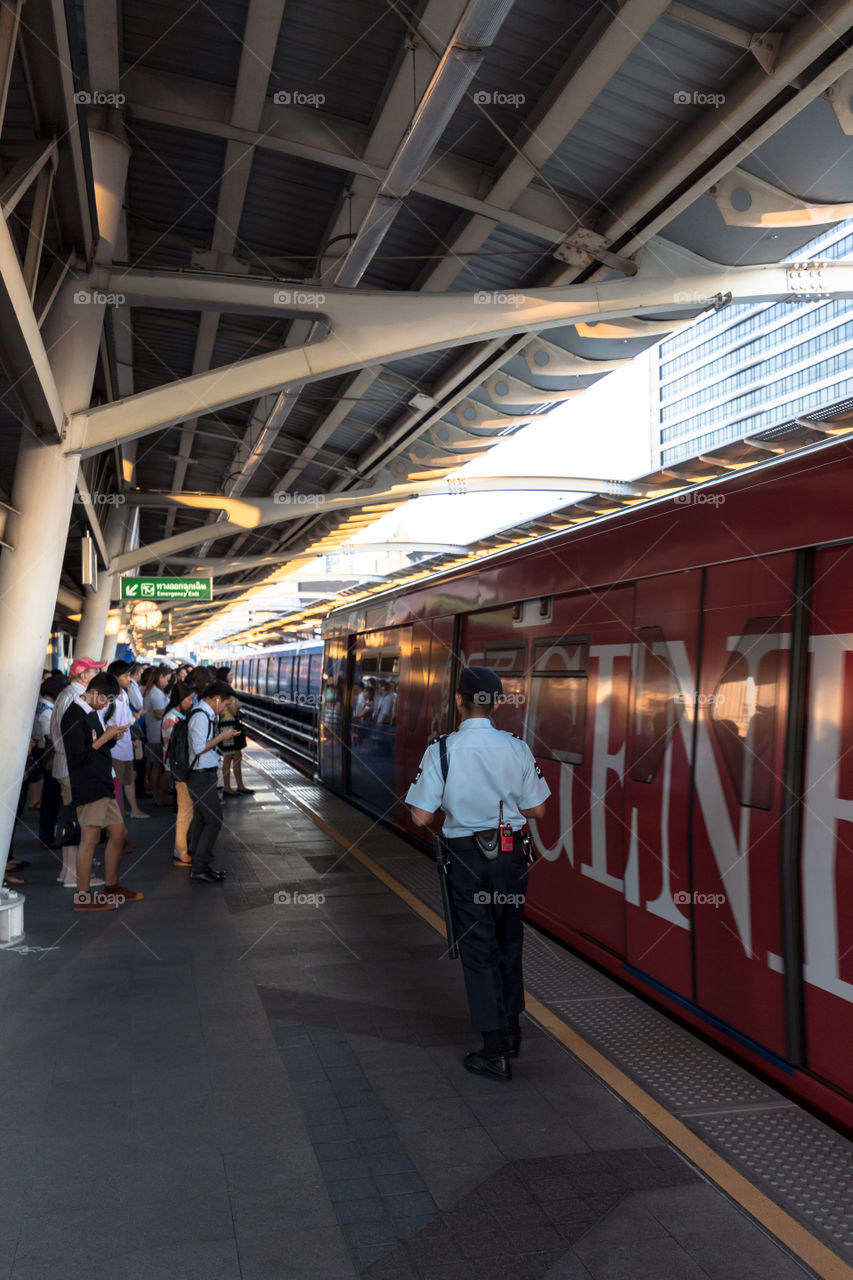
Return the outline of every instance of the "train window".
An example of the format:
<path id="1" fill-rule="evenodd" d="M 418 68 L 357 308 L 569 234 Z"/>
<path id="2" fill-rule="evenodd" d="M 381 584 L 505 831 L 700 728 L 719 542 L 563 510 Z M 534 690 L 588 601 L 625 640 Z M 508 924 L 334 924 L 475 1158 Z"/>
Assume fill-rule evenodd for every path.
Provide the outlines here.
<path id="1" fill-rule="evenodd" d="M 526 725 L 526 740 L 534 754 L 574 765 L 583 764 L 586 725 L 587 679 L 589 646 L 588 637 L 566 636 L 535 642 L 531 689 L 531 703 Z"/>
<path id="2" fill-rule="evenodd" d="M 684 709 L 684 704 L 670 658 L 668 646 L 661 627 L 644 627 L 639 630 L 630 772 L 631 779 L 644 783 L 651 783 L 657 773 Z"/>
<path id="3" fill-rule="evenodd" d="M 360 661 L 360 672 L 362 678 L 368 675 L 377 676 L 379 668 L 379 660 L 377 656 L 363 656 Z"/>
<path id="4" fill-rule="evenodd" d="M 293 663 L 293 658 L 292 654 L 282 656 L 280 660 L 279 675 L 279 696 L 282 701 L 288 702 L 292 700 L 292 691 L 291 687 Z"/>
<path id="5" fill-rule="evenodd" d="M 483 656 L 482 665 L 491 668 L 503 679 L 506 675 L 518 675 L 524 672 L 526 656 L 526 645 L 512 644 L 510 645 L 496 645 L 485 648 Z M 480 665 L 474 662 L 475 655 L 469 660 L 472 665 Z"/>
<path id="6" fill-rule="evenodd" d="M 380 657 L 379 666 L 379 672 L 382 674 L 393 675 L 397 675 L 399 671 L 399 654 L 385 654 Z"/>
<path id="7" fill-rule="evenodd" d="M 312 709 L 316 708 L 318 701 L 317 695 L 319 690 L 319 666 L 320 658 L 318 654 L 310 654 L 305 657 L 304 661 L 306 666 L 304 704 L 307 708 Z"/>
<path id="8" fill-rule="evenodd" d="M 776 706 L 782 653 L 781 618 L 751 618 L 729 657 L 721 678 L 714 692 L 710 712 L 711 723 L 728 772 L 742 806 L 768 810 L 773 806 L 773 763 L 777 726 Z"/>

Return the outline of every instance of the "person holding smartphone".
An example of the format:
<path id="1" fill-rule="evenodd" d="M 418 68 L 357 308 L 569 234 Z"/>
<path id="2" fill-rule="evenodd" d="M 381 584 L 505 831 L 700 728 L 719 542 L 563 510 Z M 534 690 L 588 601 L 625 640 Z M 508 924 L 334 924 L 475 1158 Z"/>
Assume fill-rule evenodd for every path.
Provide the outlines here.
<path id="1" fill-rule="evenodd" d="M 119 885 L 118 868 L 127 833 L 115 795 L 111 747 L 116 740 L 129 732 L 129 724 L 113 724 L 105 728 L 99 715 L 120 695 L 120 686 L 114 676 L 102 672 L 93 678 L 80 698 L 69 706 L 62 717 L 61 730 L 68 768 L 72 801 L 75 805 L 81 834 L 77 854 L 77 889 L 74 896 L 74 911 L 87 912 L 114 909 L 125 902 L 142 900 L 144 894 Z M 102 828 L 107 830 L 108 838 L 105 854 L 106 883 L 103 891 L 92 894 L 90 884 L 93 855 Z"/>

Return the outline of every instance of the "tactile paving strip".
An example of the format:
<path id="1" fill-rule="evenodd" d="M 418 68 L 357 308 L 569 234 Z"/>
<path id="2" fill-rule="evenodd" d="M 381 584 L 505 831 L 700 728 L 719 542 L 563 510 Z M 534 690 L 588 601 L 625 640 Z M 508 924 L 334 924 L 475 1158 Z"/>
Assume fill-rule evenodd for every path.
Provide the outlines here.
<path id="1" fill-rule="evenodd" d="M 711 1146 L 725 1151 L 729 1159 L 746 1170 L 754 1182 L 810 1226 L 813 1231 L 817 1229 L 850 1259 L 853 1254 L 853 1171 L 849 1142 L 807 1113 L 794 1106 L 783 1109 L 751 1113 L 747 1117 L 727 1115 L 697 1117 L 692 1126 Z"/>
<path id="2" fill-rule="evenodd" d="M 526 988 L 560 1015 L 563 1020 L 620 1067 L 780 1205 L 849 1261 L 853 1250 L 853 1145 L 770 1087 L 572 953 L 528 927 L 525 954 Z M 400 854 L 401 843 L 374 838 L 377 828 L 371 819 L 316 785 L 306 785 L 303 776 L 283 762 L 271 757 L 259 763 L 286 786 L 286 793 L 328 818 L 334 826 L 352 831 L 354 842 L 425 903 L 440 913 L 440 902 L 434 867 L 416 851 Z M 370 839 L 356 835 L 359 830 L 372 829 Z"/>

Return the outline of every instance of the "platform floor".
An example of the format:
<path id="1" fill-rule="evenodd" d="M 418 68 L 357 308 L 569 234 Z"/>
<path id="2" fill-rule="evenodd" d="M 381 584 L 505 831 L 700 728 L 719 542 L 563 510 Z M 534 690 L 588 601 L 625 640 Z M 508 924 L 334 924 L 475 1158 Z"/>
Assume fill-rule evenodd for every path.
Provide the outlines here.
<path id="1" fill-rule="evenodd" d="M 539 1278 L 555 1280 L 791 1280 L 815 1274 L 716 1187 L 562 1045 L 527 1018 L 522 1053 L 511 1085 L 472 1078 L 460 1067 L 462 1054 L 473 1045 L 458 965 L 443 958 L 443 940 L 413 910 L 314 821 L 307 810 L 323 794 L 266 753 L 252 752 L 254 796 L 229 801 L 217 862 L 232 872 L 226 887 L 192 883 L 171 862 L 170 826 L 162 815 L 130 827 L 139 846 L 122 867 L 122 879 L 148 896 L 113 915 L 84 918 L 71 912 L 71 893 L 55 883 L 56 867 L 23 832 L 16 840 L 17 856 L 29 857 L 25 945 L 0 954 L 0 1063 L 4 1088 L 0 1130 L 0 1277 L 18 1280 L 428 1280 Z M 322 796 L 323 817 L 417 881 L 427 863 L 415 851 L 339 800 Z M 592 986 L 608 980 L 572 956 Z M 537 942 L 528 947 L 534 972 Z"/>

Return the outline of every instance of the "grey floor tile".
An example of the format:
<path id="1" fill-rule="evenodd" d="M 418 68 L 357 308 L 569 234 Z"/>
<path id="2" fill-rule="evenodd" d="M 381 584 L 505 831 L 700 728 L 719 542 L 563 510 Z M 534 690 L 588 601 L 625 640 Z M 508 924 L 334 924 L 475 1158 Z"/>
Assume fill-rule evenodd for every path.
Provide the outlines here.
<path id="1" fill-rule="evenodd" d="M 677 1242 L 668 1236 L 649 1240 L 637 1239 L 630 1244 L 623 1244 L 615 1248 L 608 1244 L 588 1245 L 585 1237 L 574 1246 L 574 1251 L 595 1280 L 663 1280 L 707 1280 L 707 1274 Z"/>
<path id="2" fill-rule="evenodd" d="M 236 1245 L 233 1238 L 201 1243 L 164 1246 L 128 1253 L 126 1260 L 127 1273 L 126 1280 L 241 1280 L 241 1271 Z"/>

